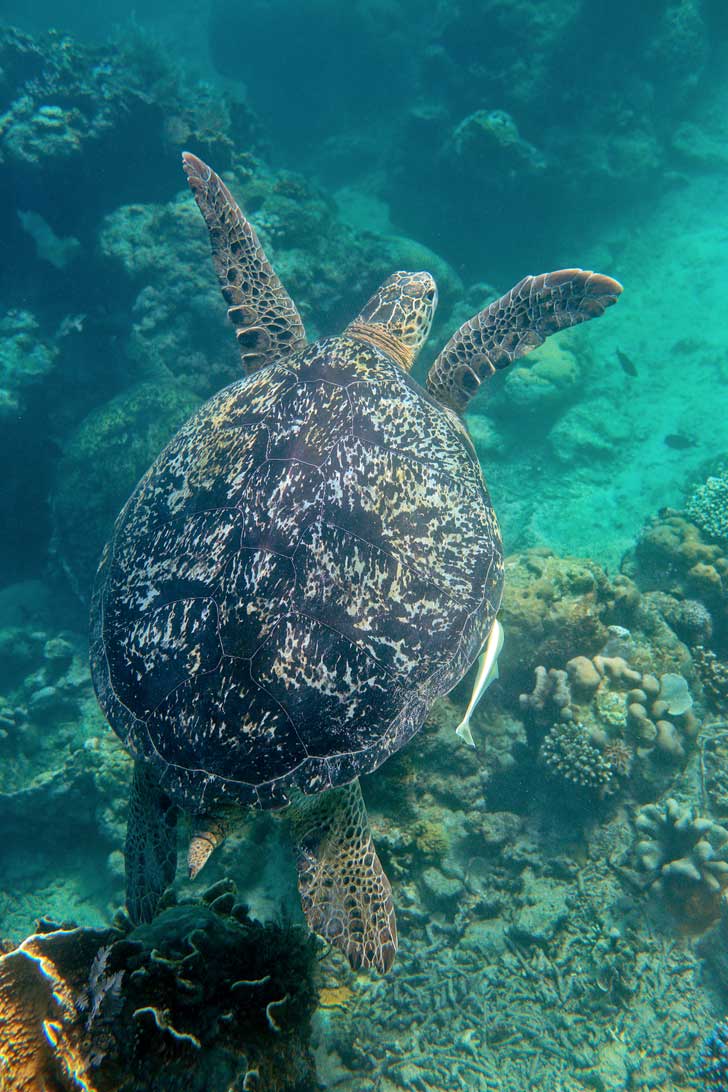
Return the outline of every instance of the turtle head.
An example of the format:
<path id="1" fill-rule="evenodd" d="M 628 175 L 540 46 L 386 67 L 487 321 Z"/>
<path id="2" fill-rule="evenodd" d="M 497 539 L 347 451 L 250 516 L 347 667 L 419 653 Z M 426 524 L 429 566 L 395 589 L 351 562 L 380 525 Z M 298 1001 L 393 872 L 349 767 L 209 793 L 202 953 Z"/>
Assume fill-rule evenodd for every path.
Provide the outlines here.
<path id="1" fill-rule="evenodd" d="M 437 304 L 437 289 L 433 276 L 427 272 L 405 272 L 399 271 L 387 278 L 346 330 L 345 335 L 370 342 L 394 358 L 405 370 L 409 371 L 428 336 Z"/>

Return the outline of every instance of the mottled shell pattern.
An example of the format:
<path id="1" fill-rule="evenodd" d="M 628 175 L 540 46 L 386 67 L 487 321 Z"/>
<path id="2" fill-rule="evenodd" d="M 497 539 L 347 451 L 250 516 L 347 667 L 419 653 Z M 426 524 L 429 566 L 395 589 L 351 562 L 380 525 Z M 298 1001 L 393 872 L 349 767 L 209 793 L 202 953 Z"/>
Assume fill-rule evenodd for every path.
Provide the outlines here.
<path id="1" fill-rule="evenodd" d="M 475 453 L 456 415 L 436 402 L 382 349 L 347 334 L 311 345 L 221 391 L 189 419 L 144 477 L 119 517 L 99 568 L 92 613 L 92 669 L 100 703 L 112 726 L 135 755 L 144 759 L 175 802 L 189 810 L 227 803 L 274 808 L 284 806 L 294 785 L 310 795 L 374 770 L 418 731 L 433 700 L 459 681 L 480 650 L 491 628 L 502 592 L 502 555 L 499 531 Z"/>

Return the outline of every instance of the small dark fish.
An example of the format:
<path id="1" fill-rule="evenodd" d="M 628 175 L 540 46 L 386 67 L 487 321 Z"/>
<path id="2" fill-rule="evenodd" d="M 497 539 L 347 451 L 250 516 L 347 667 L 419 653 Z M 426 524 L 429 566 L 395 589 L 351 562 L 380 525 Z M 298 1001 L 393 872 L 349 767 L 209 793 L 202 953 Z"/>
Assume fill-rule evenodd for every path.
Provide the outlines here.
<path id="1" fill-rule="evenodd" d="M 680 434 L 669 434 L 664 437 L 664 443 L 668 446 L 674 449 L 681 450 L 697 446 L 697 442 L 690 438 Z"/>
<path id="2" fill-rule="evenodd" d="M 616 352 L 617 358 L 624 372 L 631 377 L 638 377 L 638 372 L 636 366 L 628 356 L 617 347 Z"/>

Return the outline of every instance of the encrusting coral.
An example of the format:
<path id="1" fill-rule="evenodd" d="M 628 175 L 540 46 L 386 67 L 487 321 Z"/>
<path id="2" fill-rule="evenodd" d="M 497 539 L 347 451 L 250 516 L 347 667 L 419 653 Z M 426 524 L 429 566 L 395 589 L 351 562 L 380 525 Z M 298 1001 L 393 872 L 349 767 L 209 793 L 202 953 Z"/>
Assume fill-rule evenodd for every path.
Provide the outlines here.
<path id="1" fill-rule="evenodd" d="M 662 805 L 650 804 L 639 809 L 635 822 L 640 839 L 633 849 L 639 868 L 651 875 L 653 889 L 663 896 L 673 913 L 693 929 L 703 928 L 718 917 L 722 892 L 728 885 L 728 830 L 711 819 L 696 815 L 694 810 L 669 797 Z"/>
<path id="2" fill-rule="evenodd" d="M 256 923 L 236 900 L 233 881 L 219 881 L 199 902 L 168 906 L 152 923 L 131 931 L 123 915 L 118 915 L 113 929 L 95 930 L 41 921 L 35 934 L 0 958 L 0 1025 L 2 1033 L 0 1088 L 7 1092 L 114 1092 L 142 1087 L 171 1092 L 183 1087 L 190 1092 L 226 1092 L 231 1088 L 298 1092 L 315 1086 L 315 1072 L 309 1048 L 309 1023 L 318 997 L 313 979 L 316 945 L 304 929 Z"/>

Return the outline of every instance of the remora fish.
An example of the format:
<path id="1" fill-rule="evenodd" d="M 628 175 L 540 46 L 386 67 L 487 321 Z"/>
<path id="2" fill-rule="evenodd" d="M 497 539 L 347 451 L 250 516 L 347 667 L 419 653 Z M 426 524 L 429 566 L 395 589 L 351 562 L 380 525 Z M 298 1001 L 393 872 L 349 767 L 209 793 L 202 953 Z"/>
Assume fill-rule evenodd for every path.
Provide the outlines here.
<path id="1" fill-rule="evenodd" d="M 470 727 L 470 719 L 484 692 L 499 676 L 497 660 L 503 645 L 504 637 L 503 628 L 500 623 L 495 620 L 481 656 L 479 669 L 475 680 L 471 697 L 463 719 L 455 730 L 457 735 L 463 739 L 470 746 L 475 746 Z"/>

